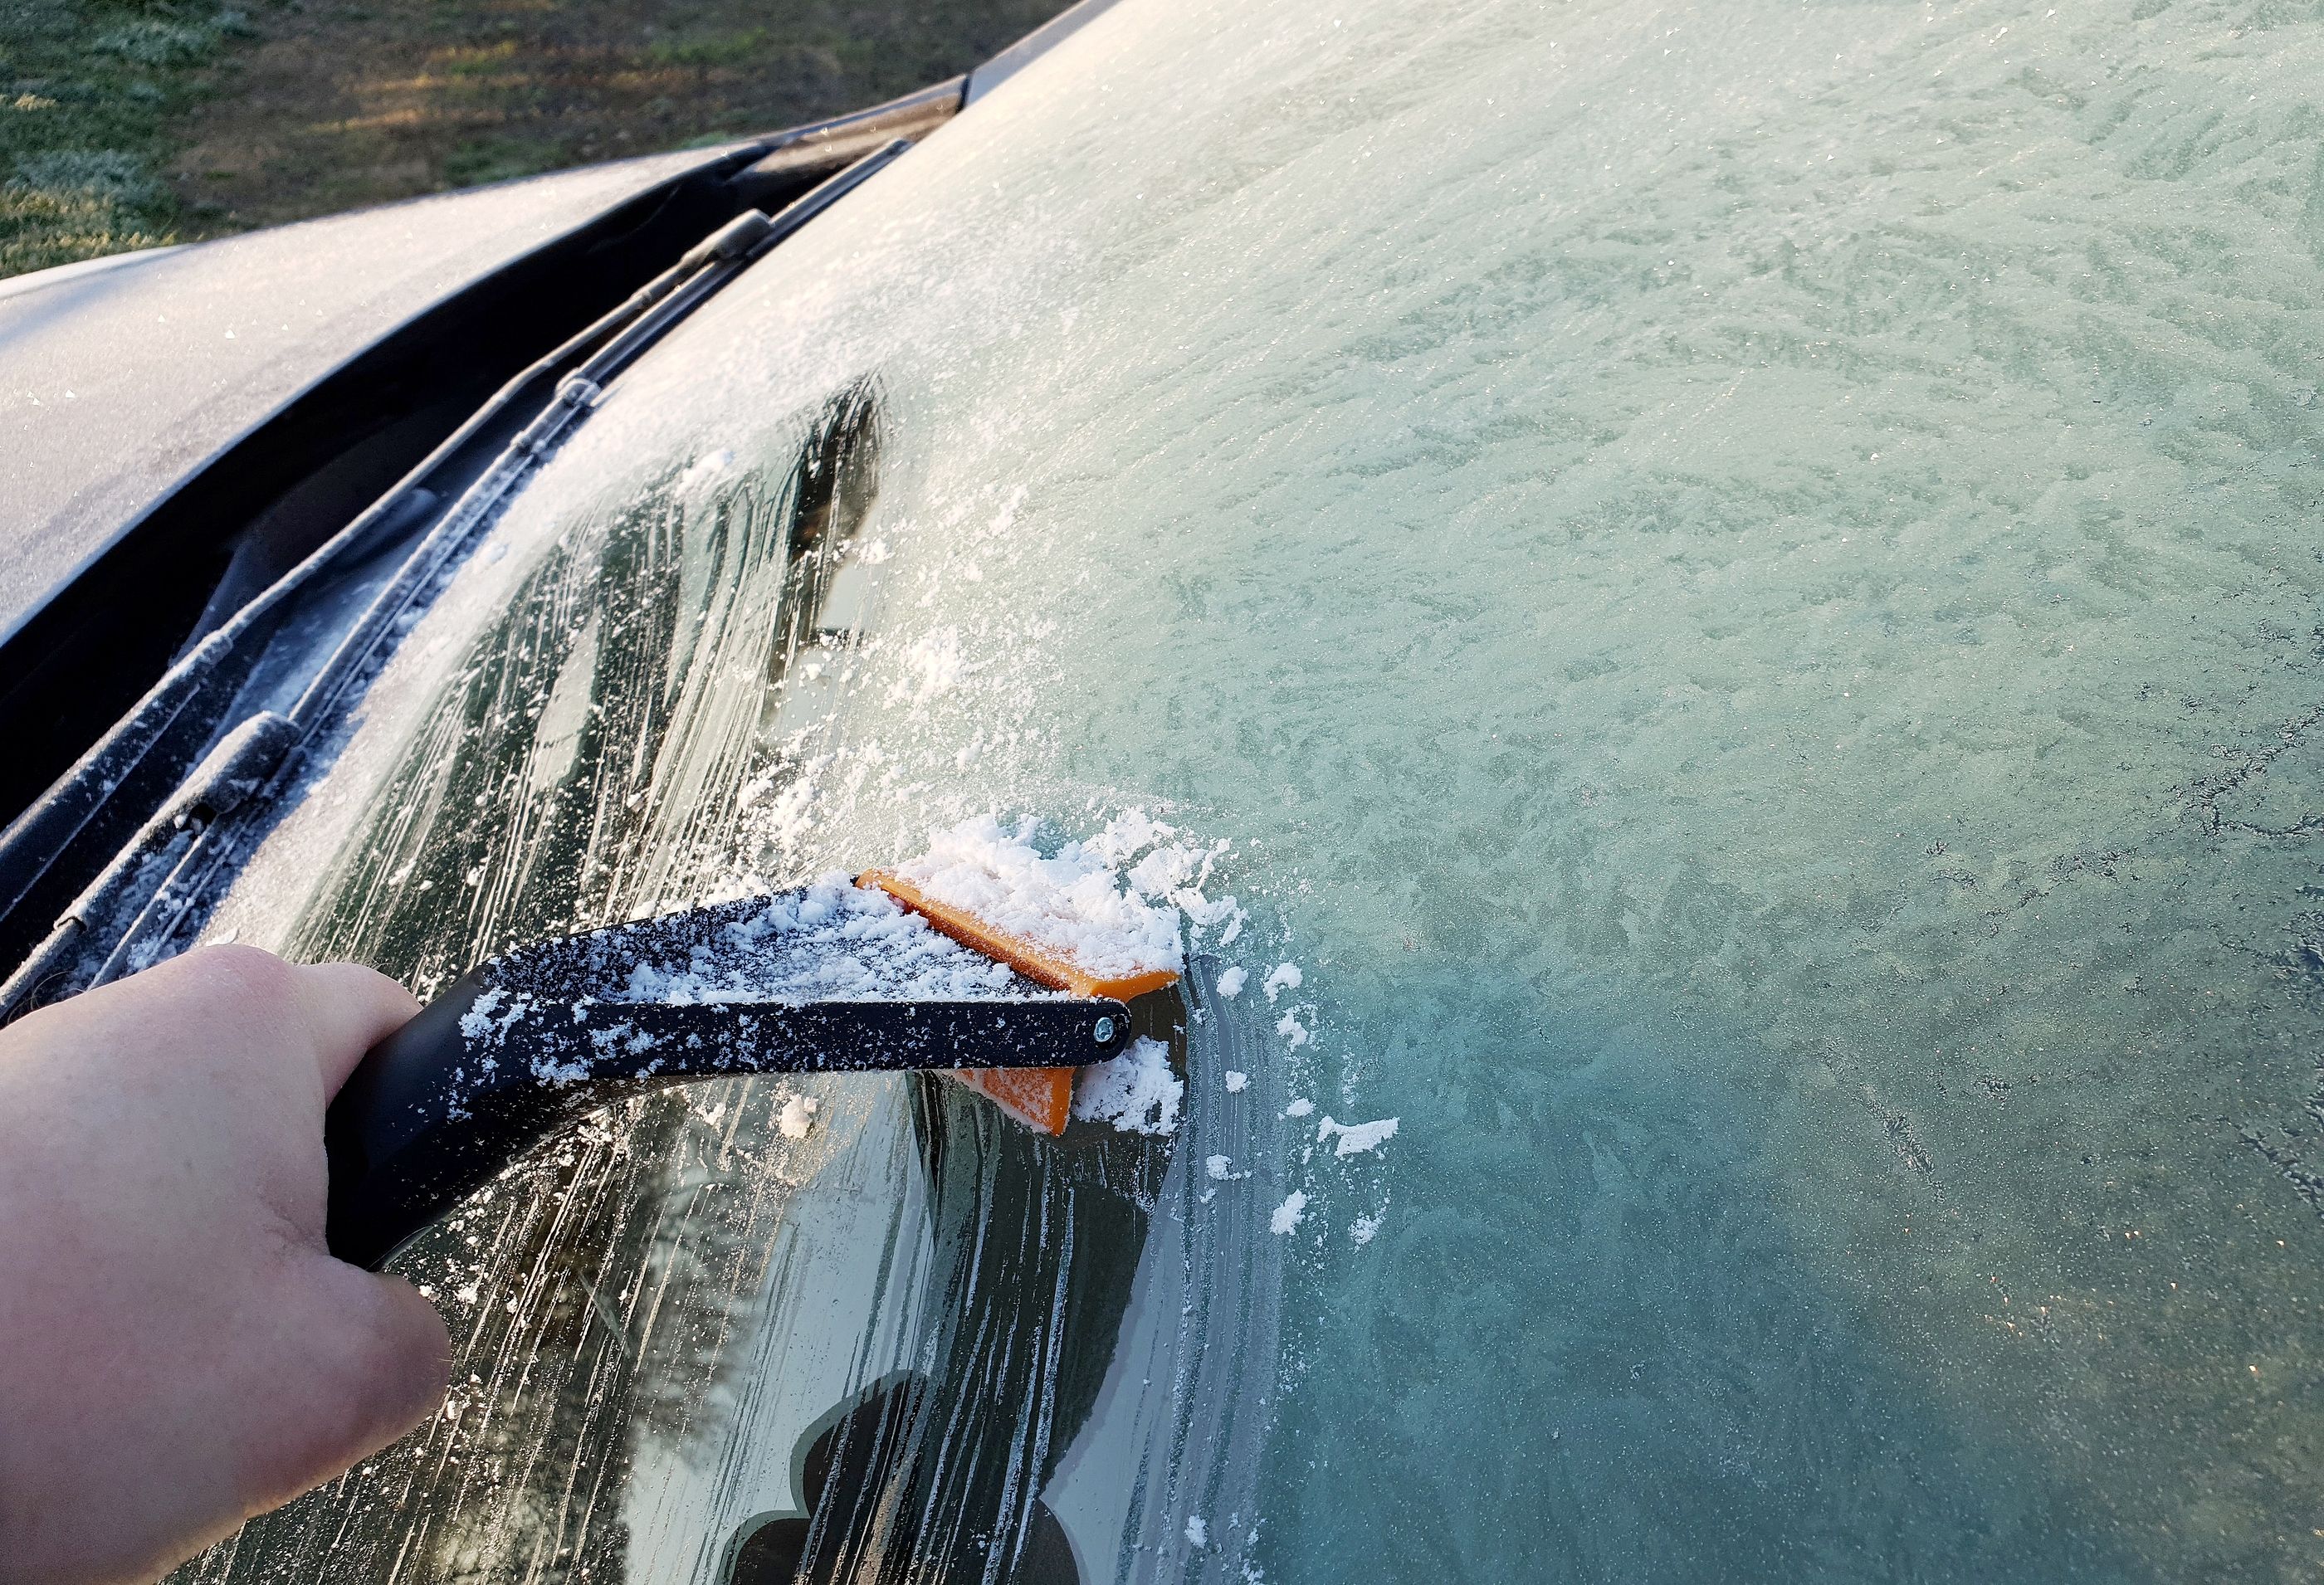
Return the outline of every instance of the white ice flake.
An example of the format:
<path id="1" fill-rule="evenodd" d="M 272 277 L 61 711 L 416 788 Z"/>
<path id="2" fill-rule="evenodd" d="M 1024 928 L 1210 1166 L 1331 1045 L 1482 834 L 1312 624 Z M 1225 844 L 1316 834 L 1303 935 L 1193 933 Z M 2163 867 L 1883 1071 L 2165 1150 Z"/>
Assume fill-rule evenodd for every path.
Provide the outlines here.
<path id="1" fill-rule="evenodd" d="M 1131 809 L 1113 818 L 1102 832 L 1082 845 L 1107 867 L 1118 868 L 1143 851 L 1176 834 L 1176 828 L 1151 819 L 1143 809 Z"/>
<path id="2" fill-rule="evenodd" d="M 1247 971 L 1240 965 L 1229 967 L 1219 973 L 1215 982 L 1218 992 L 1222 998 L 1232 999 L 1239 995 L 1247 980 Z"/>
<path id="3" fill-rule="evenodd" d="M 1311 1114 L 1314 1110 L 1313 1101 L 1305 1098 L 1294 1100 L 1286 1109 L 1283 1115 L 1287 1118 L 1302 1118 Z"/>
<path id="4" fill-rule="evenodd" d="M 958 628 L 948 625 L 921 636 L 906 650 L 902 659 L 909 675 L 908 685 L 900 689 L 914 706 L 924 704 L 956 687 L 966 668 Z"/>
<path id="5" fill-rule="evenodd" d="M 1360 1247 L 1369 1244 L 1376 1235 L 1380 1226 L 1381 1218 L 1377 1216 L 1359 1216 L 1350 1225 L 1350 1237 L 1353 1243 Z"/>
<path id="6" fill-rule="evenodd" d="M 457 1025 L 464 1040 L 472 1045 L 495 1042 L 504 1037 L 512 1027 L 531 1011 L 534 1005 L 531 996 L 521 993 L 512 995 L 500 987 L 484 990 L 460 1018 Z"/>
<path id="7" fill-rule="evenodd" d="M 778 1122 L 779 1130 L 784 1138 L 796 1140 L 805 1138 L 812 1128 L 814 1113 L 818 1110 L 819 1102 L 815 1098 L 794 1095 L 788 1099 L 780 1111 Z"/>
<path id="8" fill-rule="evenodd" d="M 1182 887 L 1171 892 L 1171 900 L 1178 906 L 1192 924 L 1202 928 L 1212 928 L 1242 912 L 1235 896 L 1226 895 L 1215 899 L 1205 898 L 1194 887 Z"/>
<path id="9" fill-rule="evenodd" d="M 715 480 L 733 465 L 734 455 L 731 448 L 720 448 L 702 456 L 682 473 L 672 486 L 672 495 L 682 498 Z"/>
<path id="10" fill-rule="evenodd" d="M 466 1040 L 473 1041 L 481 1040 L 494 1028 L 492 1015 L 497 1011 L 506 996 L 506 992 L 497 987 L 487 989 L 478 995 L 458 1022 L 461 1034 Z"/>
<path id="11" fill-rule="evenodd" d="M 796 847 L 805 835 L 808 825 L 807 811 L 816 795 L 815 783 L 802 776 L 786 786 L 767 810 L 761 823 L 761 828 L 766 837 L 788 847 Z"/>
<path id="12" fill-rule="evenodd" d="M 1117 1130 L 1151 1135 L 1168 1135 L 1176 1132 L 1185 1085 L 1169 1066 L 1167 1046 L 1150 1038 L 1140 1037 L 1123 1052 L 1108 1061 L 1083 1068 L 1076 1076 L 1071 1115 L 1077 1120 L 1110 1121 Z"/>
<path id="13" fill-rule="evenodd" d="M 577 1060 L 560 1061 L 546 1055 L 535 1056 L 529 1066 L 536 1078 L 544 1083 L 559 1088 L 586 1080 L 589 1075 L 589 1069 L 586 1064 Z"/>
<path id="14" fill-rule="evenodd" d="M 1296 1013 L 1286 1011 L 1277 1026 L 1277 1033 L 1284 1037 L 1291 1049 L 1295 1050 L 1308 1044 L 1312 1039 L 1312 1035 L 1299 1021 Z"/>
<path id="15" fill-rule="evenodd" d="M 1199 855 L 1183 846 L 1172 845 L 1155 848 L 1129 871 L 1127 880 L 1131 890 L 1144 898 L 1169 897 L 1176 902 L 1176 894 L 1188 894 L 1185 883 L 1191 877 Z M 1199 904 L 1202 899 L 1196 895 L 1194 899 Z"/>
<path id="16" fill-rule="evenodd" d="M 1390 1118 L 1353 1125 L 1341 1125 L 1327 1114 L 1320 1120 L 1315 1141 L 1320 1144 L 1335 1135 L 1339 1136 L 1334 1155 L 1342 1157 L 1370 1152 L 1394 1137 L 1397 1130 L 1399 1119 Z"/>
<path id="17" fill-rule="evenodd" d="M 1304 1218 L 1308 1197 L 1301 1191 L 1293 1191 L 1273 1212 L 1270 1218 L 1270 1230 L 1277 1235 L 1289 1234 L 1296 1229 Z"/>
<path id="18" fill-rule="evenodd" d="M 1239 1092 L 1245 1089 L 1249 1082 L 1248 1074 L 1240 1071 L 1230 1070 L 1223 1074 L 1224 1088 L 1231 1093 Z"/>
<path id="19" fill-rule="evenodd" d="M 1268 975 L 1264 982 L 1263 987 L 1270 1005 L 1274 1004 L 1283 991 L 1298 989 L 1303 983 L 1303 974 L 1296 963 L 1285 962 L 1278 964 Z"/>

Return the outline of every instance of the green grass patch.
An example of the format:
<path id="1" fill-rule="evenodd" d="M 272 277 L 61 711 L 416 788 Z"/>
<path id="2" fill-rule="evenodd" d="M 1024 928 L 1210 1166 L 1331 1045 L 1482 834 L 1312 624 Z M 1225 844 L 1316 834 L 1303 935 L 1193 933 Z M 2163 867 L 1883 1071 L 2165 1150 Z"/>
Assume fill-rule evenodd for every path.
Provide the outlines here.
<path id="1" fill-rule="evenodd" d="M 689 37 L 657 39 L 649 43 L 644 52 L 648 61 L 659 66 L 706 68 L 742 65 L 768 52 L 774 42 L 768 28 L 755 26 L 726 32 L 704 34 Z"/>
<path id="2" fill-rule="evenodd" d="M 442 68 L 446 74 L 454 77 L 491 77 L 503 74 L 513 68 L 521 69 L 526 64 L 518 60 L 517 41 L 507 39 L 493 44 L 458 50 L 451 52 L 443 60 Z"/>
<path id="3" fill-rule="evenodd" d="M 526 177 L 558 168 L 568 161 L 562 146 L 551 141 L 512 136 L 498 136 L 461 143 L 446 156 L 444 167 L 447 181 L 454 187 L 468 187 Z"/>
<path id="4" fill-rule="evenodd" d="M 0 0 L 0 276 L 174 240 L 189 219 L 162 177 L 169 118 L 199 94 L 202 69 L 251 29 L 242 10 L 209 0 Z"/>

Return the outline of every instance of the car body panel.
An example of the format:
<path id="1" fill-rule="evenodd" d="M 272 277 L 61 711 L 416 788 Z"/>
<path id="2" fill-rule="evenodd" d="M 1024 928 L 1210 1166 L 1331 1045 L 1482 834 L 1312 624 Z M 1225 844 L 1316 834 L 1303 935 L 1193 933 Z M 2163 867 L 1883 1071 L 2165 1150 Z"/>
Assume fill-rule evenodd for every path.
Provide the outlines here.
<path id="1" fill-rule="evenodd" d="M 208 242 L 60 267 L 0 284 L 0 450 L 11 459 L 0 507 L 0 635 L 13 631 L 144 511 L 259 423 L 374 342 L 445 298 L 636 197 L 724 159 L 725 147 L 642 158 L 425 198 Z"/>

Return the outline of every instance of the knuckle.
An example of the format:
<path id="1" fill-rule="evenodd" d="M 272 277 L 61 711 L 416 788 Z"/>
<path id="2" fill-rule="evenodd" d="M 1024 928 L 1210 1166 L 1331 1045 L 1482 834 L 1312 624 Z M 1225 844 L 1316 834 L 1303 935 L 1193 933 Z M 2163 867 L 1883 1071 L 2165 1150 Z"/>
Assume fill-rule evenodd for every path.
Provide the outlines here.
<path id="1" fill-rule="evenodd" d="M 344 980 L 348 988 L 376 998 L 384 1003 L 407 1004 L 416 1011 L 419 1002 L 412 993 L 398 981 L 376 969 L 353 963 L 337 963 L 320 966 L 318 971 Z"/>
<path id="2" fill-rule="evenodd" d="M 205 976 L 223 981 L 243 994 L 272 1000 L 290 994 L 295 983 L 296 969 L 275 954 L 258 947 L 238 944 L 202 945 L 185 954 L 180 961 Z"/>

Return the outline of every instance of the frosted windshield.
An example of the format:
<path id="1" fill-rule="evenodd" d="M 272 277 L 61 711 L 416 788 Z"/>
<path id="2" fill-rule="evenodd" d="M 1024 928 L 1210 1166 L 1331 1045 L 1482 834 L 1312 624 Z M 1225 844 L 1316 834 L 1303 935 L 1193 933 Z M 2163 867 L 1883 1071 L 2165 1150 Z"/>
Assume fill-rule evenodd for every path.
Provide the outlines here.
<path id="1" fill-rule="evenodd" d="M 2283 10 L 2148 5 L 2137 21 L 2039 5 L 1128 3 L 1103 15 L 758 266 L 622 380 L 405 646 L 337 766 L 258 856 L 219 925 L 306 952 L 355 951 L 425 982 L 522 934 L 899 859 L 970 815 L 1043 816 L 1061 841 L 1142 809 L 1213 857 L 1204 914 L 1182 1132 L 1047 1146 L 947 1087 L 832 1081 L 798 1138 L 805 1086 L 759 1083 L 610 1119 L 421 1251 L 468 1319 L 456 1421 L 206 1561 L 197 1578 L 423 1553 L 438 1578 L 816 1579 L 1098 1579 L 2276 1580 L 2314 1564 L 2324 956 L 2318 773 L 2324 256 L 2313 179 L 2324 26 Z M 801 1492 L 833 1482 L 919 1506 L 845 1556 Z M 936 1424 L 907 1477 L 853 1451 Z"/>

